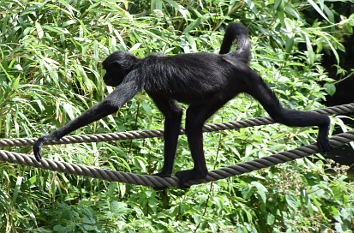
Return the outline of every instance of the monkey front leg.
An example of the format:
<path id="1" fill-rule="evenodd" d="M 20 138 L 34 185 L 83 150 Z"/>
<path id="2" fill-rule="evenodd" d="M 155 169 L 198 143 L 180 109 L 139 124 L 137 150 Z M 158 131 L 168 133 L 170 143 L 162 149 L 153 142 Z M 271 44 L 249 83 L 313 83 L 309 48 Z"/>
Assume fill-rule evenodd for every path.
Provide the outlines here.
<path id="1" fill-rule="evenodd" d="M 58 140 L 65 135 L 75 130 L 88 124 L 98 120 L 119 110 L 121 106 L 122 106 L 138 92 L 138 88 L 135 82 L 131 81 L 120 85 L 109 95 L 100 103 L 96 105 L 84 112 L 84 113 L 61 128 L 48 135 L 40 137 L 34 144 L 33 147 L 35 157 L 39 162 L 41 159 L 41 148 L 46 142 L 50 141 L 54 141 Z"/>
<path id="2" fill-rule="evenodd" d="M 41 148 L 43 144 L 49 141 L 54 141 L 58 140 L 65 135 L 73 131 L 94 121 L 96 121 L 108 115 L 117 111 L 118 109 L 110 105 L 105 102 L 101 102 L 88 110 L 78 117 L 61 128 L 58 129 L 52 133 L 48 135 L 40 137 L 35 143 L 33 147 L 35 157 L 39 162 L 41 158 Z"/>

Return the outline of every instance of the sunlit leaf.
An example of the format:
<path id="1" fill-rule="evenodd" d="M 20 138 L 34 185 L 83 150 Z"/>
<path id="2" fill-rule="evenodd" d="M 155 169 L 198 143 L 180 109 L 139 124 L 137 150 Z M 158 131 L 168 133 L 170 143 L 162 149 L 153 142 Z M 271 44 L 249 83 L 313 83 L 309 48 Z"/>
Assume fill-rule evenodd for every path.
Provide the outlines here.
<path id="1" fill-rule="evenodd" d="M 44 34 L 43 30 L 41 26 L 38 22 L 35 22 L 35 26 L 37 30 L 38 37 L 41 39 L 43 38 Z"/>
<path id="2" fill-rule="evenodd" d="M 323 85 L 325 86 L 324 87 L 326 91 L 329 95 L 333 96 L 336 91 L 336 88 L 334 84 L 327 83 Z"/>
<path id="3" fill-rule="evenodd" d="M 322 17 L 328 21 L 330 20 L 327 18 L 327 17 L 318 5 L 312 0 L 307 0 L 312 6 Z"/>

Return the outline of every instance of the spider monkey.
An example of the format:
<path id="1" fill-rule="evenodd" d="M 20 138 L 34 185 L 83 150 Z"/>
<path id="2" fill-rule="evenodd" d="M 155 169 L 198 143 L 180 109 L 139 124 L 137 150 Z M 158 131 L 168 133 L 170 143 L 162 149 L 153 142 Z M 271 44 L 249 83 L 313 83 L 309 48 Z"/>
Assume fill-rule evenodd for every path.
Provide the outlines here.
<path id="1" fill-rule="evenodd" d="M 145 90 L 165 117 L 164 128 L 164 162 L 162 170 L 155 175 L 162 177 L 171 176 L 175 157 L 178 138 L 183 110 L 176 102 L 181 102 L 189 105 L 186 114 L 186 133 L 191 153 L 194 163 L 194 169 L 181 171 L 175 174 L 179 178 L 180 186 L 192 179 L 205 178 L 208 172 L 203 151 L 203 140 L 202 129 L 204 122 L 226 103 L 240 93 L 246 93 L 258 100 L 273 119 L 288 126 L 319 126 L 319 131 L 317 141 L 321 151 L 327 151 L 331 149 L 328 138 L 330 120 L 327 116 L 316 113 L 284 109 L 275 95 L 256 72 L 249 67 L 250 51 L 250 44 L 248 36 L 248 30 L 240 24 L 231 23 L 227 26 L 219 55 L 205 52 L 167 56 L 150 55 L 141 59 L 129 53 L 122 51 L 114 52 L 103 61 L 103 68 L 107 71 L 103 78 L 106 85 L 115 86 L 115 90 L 111 93 L 101 102 L 87 110 L 82 115 L 50 134 L 39 138 L 33 146 L 35 158 L 40 161 L 41 157 L 41 147 L 46 141 L 58 140 L 65 135 L 92 122 L 100 119 L 119 110 L 123 105 L 140 91 Z M 237 38 L 237 49 L 229 54 L 232 43 Z"/>

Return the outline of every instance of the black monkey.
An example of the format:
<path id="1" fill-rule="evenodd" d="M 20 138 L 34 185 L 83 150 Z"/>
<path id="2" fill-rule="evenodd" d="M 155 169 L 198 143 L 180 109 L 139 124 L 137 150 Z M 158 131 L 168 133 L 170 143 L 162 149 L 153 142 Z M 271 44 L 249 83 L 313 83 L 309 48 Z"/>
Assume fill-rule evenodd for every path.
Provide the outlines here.
<path id="1" fill-rule="evenodd" d="M 116 86 L 115 90 L 100 103 L 87 110 L 80 116 L 54 132 L 37 140 L 33 147 L 36 160 L 41 161 L 41 147 L 45 142 L 59 139 L 70 132 L 117 111 L 140 91 L 144 89 L 153 100 L 158 108 L 165 115 L 164 149 L 164 164 L 162 170 L 157 175 L 162 177 L 171 176 L 173 167 L 182 114 L 182 109 L 176 101 L 189 104 L 186 115 L 186 132 L 191 153 L 194 163 L 194 168 L 190 170 L 180 171 L 176 173 L 181 186 L 190 179 L 204 178 L 208 172 L 204 156 L 202 128 L 205 121 L 227 102 L 241 92 L 247 93 L 260 102 L 272 118 L 277 122 L 290 126 L 319 126 L 319 132 L 317 141 L 320 148 L 324 151 L 330 150 L 328 136 L 330 121 L 327 116 L 315 113 L 284 109 L 274 94 L 267 86 L 260 76 L 248 66 L 250 54 L 250 45 L 247 28 L 239 24 L 230 23 L 227 28 L 219 55 L 211 53 L 201 53 L 183 54 L 172 56 L 157 56 L 153 55 L 140 59 L 131 54 L 121 51 L 115 52 L 107 57 L 103 63 L 103 67 L 106 71 L 104 81 L 107 85 Z M 236 50 L 227 55 L 236 36 L 238 41 Z"/>

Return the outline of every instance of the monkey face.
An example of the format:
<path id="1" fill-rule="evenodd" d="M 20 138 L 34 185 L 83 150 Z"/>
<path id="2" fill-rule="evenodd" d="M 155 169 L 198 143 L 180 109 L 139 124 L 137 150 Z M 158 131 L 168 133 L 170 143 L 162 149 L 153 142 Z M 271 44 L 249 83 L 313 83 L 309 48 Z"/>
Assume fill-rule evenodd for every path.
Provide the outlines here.
<path id="1" fill-rule="evenodd" d="M 103 79 L 106 85 L 111 86 L 118 86 L 123 80 L 126 75 L 132 70 L 133 66 L 137 63 L 138 59 L 133 55 L 126 52 L 120 51 L 118 51 L 113 53 L 106 58 L 103 63 L 103 67 L 106 71 L 106 73 Z"/>
<path id="2" fill-rule="evenodd" d="M 104 81 L 107 86 L 118 86 L 123 80 L 126 74 L 123 71 L 123 70 L 118 67 L 110 66 L 112 67 L 106 68 L 106 73 L 103 78 Z"/>

